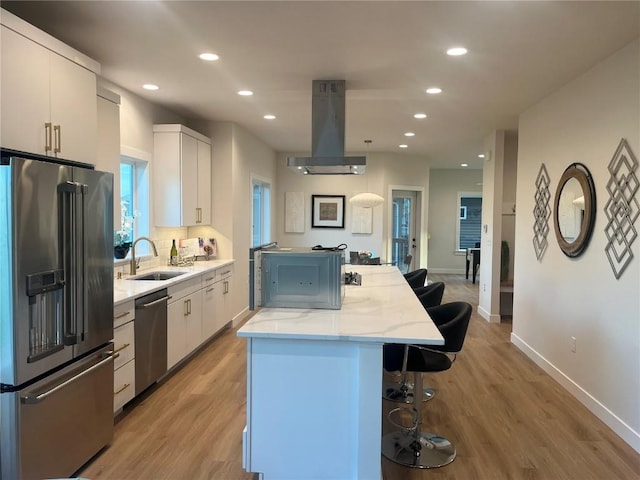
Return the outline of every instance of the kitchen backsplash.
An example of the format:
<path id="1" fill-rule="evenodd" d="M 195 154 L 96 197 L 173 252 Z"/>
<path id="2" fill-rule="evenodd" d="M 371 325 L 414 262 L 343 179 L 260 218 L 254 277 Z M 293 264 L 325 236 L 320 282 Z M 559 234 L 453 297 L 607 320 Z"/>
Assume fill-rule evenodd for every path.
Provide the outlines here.
<path id="1" fill-rule="evenodd" d="M 171 234 L 167 237 L 152 239 L 155 243 L 158 255 L 156 258 L 152 253 L 150 245 L 147 249 L 148 242 L 142 241 L 136 245 L 140 254 L 135 256 L 140 260 L 139 268 L 144 269 L 166 267 L 169 262 L 170 251 L 173 239 L 176 239 L 176 245 L 180 245 L 180 233 L 184 234 L 184 229 L 160 229 L 168 231 L 163 233 Z M 130 274 L 130 269 L 131 249 L 124 260 L 114 260 L 114 278 L 119 278 Z M 205 245 L 210 245 L 212 242 L 208 238 L 204 240 Z M 143 246 L 145 247 L 144 253 L 140 252 Z M 218 252 L 216 250 L 213 256 L 215 258 Z"/>

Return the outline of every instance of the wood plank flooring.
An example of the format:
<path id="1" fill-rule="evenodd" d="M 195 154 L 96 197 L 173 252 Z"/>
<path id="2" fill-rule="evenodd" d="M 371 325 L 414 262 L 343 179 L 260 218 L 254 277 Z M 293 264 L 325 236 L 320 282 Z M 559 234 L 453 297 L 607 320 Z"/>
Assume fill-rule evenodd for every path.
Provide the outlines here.
<path id="1" fill-rule="evenodd" d="M 501 480 L 628 480 L 640 478 L 640 456 L 509 342 L 511 323 L 489 324 L 476 314 L 478 287 L 459 275 L 429 275 L 429 281 L 445 281 L 446 287 L 444 301 L 464 300 L 475 306 L 463 351 L 449 371 L 424 375 L 425 383 L 437 389 L 435 398 L 423 404 L 424 428 L 448 438 L 457 448 L 457 459 L 449 465 L 438 469 L 418 470 L 401 467 L 385 459 L 382 463 L 385 480 Z M 127 406 L 117 420 L 113 443 L 83 468 L 77 475 L 93 480 L 112 479 L 124 480 L 189 479 L 252 480 L 258 478 L 244 472 L 241 466 L 242 433 L 245 423 L 246 356 L 245 341 L 236 337 L 234 328 L 223 332 L 181 368 Z M 384 415 L 398 404 L 382 401 Z M 384 420 L 383 433 L 392 429 Z M 306 480 L 305 472 L 300 472 L 299 480 Z"/>

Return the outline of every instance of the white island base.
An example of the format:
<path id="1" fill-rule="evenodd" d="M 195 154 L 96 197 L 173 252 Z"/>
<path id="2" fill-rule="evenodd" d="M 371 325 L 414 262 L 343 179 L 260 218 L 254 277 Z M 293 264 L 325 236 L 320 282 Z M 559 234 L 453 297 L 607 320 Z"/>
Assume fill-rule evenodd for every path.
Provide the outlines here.
<path id="1" fill-rule="evenodd" d="M 382 352 L 380 344 L 360 344 L 352 342 L 249 338 L 248 342 L 250 381 L 250 391 L 247 404 L 248 438 L 245 438 L 245 470 L 264 473 L 264 479 L 337 479 L 380 479 L 381 388 Z"/>
<path id="2" fill-rule="evenodd" d="M 381 480 L 382 347 L 384 343 L 402 343 L 443 344 L 443 338 L 396 267 L 376 266 L 356 266 L 362 276 L 363 286 L 347 286 L 342 310 L 262 309 L 239 330 L 238 335 L 247 337 L 247 427 L 243 436 L 243 466 L 247 471 L 260 473 L 263 480 L 345 480 L 350 479 Z"/>

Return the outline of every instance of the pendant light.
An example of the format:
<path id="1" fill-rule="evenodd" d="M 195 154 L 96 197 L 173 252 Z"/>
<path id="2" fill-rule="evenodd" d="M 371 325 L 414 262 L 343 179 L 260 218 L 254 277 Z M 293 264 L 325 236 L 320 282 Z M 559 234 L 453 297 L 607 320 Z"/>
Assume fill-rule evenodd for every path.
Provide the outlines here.
<path id="1" fill-rule="evenodd" d="M 384 202 L 384 198 L 374 193 L 370 192 L 366 192 L 364 193 L 360 193 L 355 195 L 349 199 L 350 204 L 363 208 L 372 208 L 382 204 Z M 373 140 L 364 140 L 365 144 L 367 144 L 367 152 L 369 152 L 369 147 Z M 367 180 L 367 191 L 368 189 L 368 178 Z"/>

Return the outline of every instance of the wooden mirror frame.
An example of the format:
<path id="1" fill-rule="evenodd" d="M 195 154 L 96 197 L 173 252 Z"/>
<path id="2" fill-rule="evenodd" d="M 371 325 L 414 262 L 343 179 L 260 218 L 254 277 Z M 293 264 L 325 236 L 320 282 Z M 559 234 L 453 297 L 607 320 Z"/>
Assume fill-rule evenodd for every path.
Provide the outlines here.
<path id="1" fill-rule="evenodd" d="M 555 196 L 554 205 L 554 227 L 557 241 L 563 253 L 569 257 L 576 257 L 582 254 L 588 245 L 590 239 L 594 228 L 596 212 L 596 196 L 594 183 L 589 170 L 584 164 L 578 163 L 573 163 L 564 172 L 559 181 Z M 585 202 L 584 215 L 580 227 L 580 232 L 574 241 L 570 243 L 566 241 L 560 229 L 558 211 L 559 204 L 562 191 L 566 183 L 572 178 L 576 179 L 581 186 Z"/>

